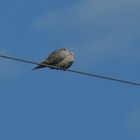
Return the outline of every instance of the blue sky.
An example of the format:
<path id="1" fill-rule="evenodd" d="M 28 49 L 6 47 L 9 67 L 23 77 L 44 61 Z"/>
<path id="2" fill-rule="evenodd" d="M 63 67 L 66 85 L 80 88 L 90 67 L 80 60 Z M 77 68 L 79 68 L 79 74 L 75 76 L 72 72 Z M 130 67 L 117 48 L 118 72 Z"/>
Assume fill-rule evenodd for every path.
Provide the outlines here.
<path id="1" fill-rule="evenodd" d="M 55 71 L 57 70 L 44 69 L 36 71 L 31 71 L 34 65 L 10 61 L 6 61 L 2 58 L 0 61 L 0 139 L 5 140 L 36 140 L 40 139 L 45 140 L 47 139 L 52 140 L 103 140 L 125 140 L 140 139 L 140 88 L 134 86 L 83 76 L 74 73 Z M 140 0 L 93 0 L 39 0 L 41 1 L 33 0 L 2 0 L 0 3 L 0 15 L 1 19 L 0 26 L 0 50 L 1 54 L 23 58 L 39 62 L 46 58 L 50 52 L 56 49 L 66 47 L 70 48 L 75 54 L 75 62 L 72 67 L 72 69 L 93 73 L 96 73 L 123 79 L 140 82 L 140 78 L 139 74 L 140 68 L 139 64 L 140 54 L 140 42 L 139 38 L 140 34 L 140 8 Z"/>

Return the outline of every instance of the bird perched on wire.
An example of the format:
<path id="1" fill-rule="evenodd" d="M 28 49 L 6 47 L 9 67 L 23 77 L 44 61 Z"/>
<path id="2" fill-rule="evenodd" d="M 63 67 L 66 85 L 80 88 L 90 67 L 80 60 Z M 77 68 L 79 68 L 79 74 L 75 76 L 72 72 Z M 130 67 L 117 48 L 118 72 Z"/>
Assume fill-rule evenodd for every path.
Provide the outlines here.
<path id="1" fill-rule="evenodd" d="M 33 70 L 40 69 L 40 68 L 49 67 L 49 68 L 54 69 L 59 69 L 59 68 L 63 70 L 67 69 L 73 64 L 74 60 L 74 56 L 73 52 L 69 49 L 65 48 L 61 48 L 63 49 L 59 49 L 54 51 L 50 54 L 46 60 L 41 63 L 39 63 L 41 64 L 33 69 Z M 46 65 L 51 65 L 49 66 L 51 67 L 48 66 Z M 54 66 L 55 67 L 52 67 L 50 66 Z"/>

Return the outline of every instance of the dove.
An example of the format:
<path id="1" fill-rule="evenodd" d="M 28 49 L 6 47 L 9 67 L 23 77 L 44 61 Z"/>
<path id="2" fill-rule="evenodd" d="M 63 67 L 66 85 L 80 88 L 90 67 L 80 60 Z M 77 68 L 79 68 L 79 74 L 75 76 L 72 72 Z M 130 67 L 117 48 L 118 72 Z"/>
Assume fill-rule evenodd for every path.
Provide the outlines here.
<path id="1" fill-rule="evenodd" d="M 67 69 L 73 64 L 74 60 L 74 54 L 70 49 L 66 48 L 62 48 L 57 50 L 56 50 L 51 53 L 50 54 L 45 61 L 44 61 L 39 64 L 42 64 L 38 66 L 33 69 L 34 70 L 42 68 L 48 67 L 52 69 L 59 69 L 57 68 L 50 67 L 48 66 L 44 66 L 46 65 L 50 65 L 58 67 L 61 69 L 62 68 L 63 70 Z"/>

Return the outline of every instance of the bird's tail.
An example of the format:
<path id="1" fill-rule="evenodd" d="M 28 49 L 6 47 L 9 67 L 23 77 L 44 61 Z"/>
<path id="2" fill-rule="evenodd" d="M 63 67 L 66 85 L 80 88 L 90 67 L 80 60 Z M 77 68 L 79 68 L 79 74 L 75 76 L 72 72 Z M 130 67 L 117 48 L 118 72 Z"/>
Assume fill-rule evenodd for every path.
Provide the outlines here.
<path id="1" fill-rule="evenodd" d="M 45 67 L 46 66 L 42 66 L 40 65 L 32 69 L 32 71 Z"/>

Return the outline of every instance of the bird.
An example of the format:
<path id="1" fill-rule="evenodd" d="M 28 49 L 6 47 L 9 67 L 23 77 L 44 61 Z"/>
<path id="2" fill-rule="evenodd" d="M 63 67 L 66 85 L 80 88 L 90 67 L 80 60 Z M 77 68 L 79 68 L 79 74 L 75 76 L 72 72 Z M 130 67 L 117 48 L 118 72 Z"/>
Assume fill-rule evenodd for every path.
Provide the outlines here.
<path id="1" fill-rule="evenodd" d="M 51 69 L 56 69 L 65 70 L 67 69 L 73 64 L 74 60 L 74 54 L 70 49 L 66 48 L 63 48 L 56 50 L 50 53 L 50 55 L 42 62 L 36 67 L 32 69 L 35 70 L 42 68 L 49 67 Z M 53 66 L 55 67 L 50 67 Z"/>

